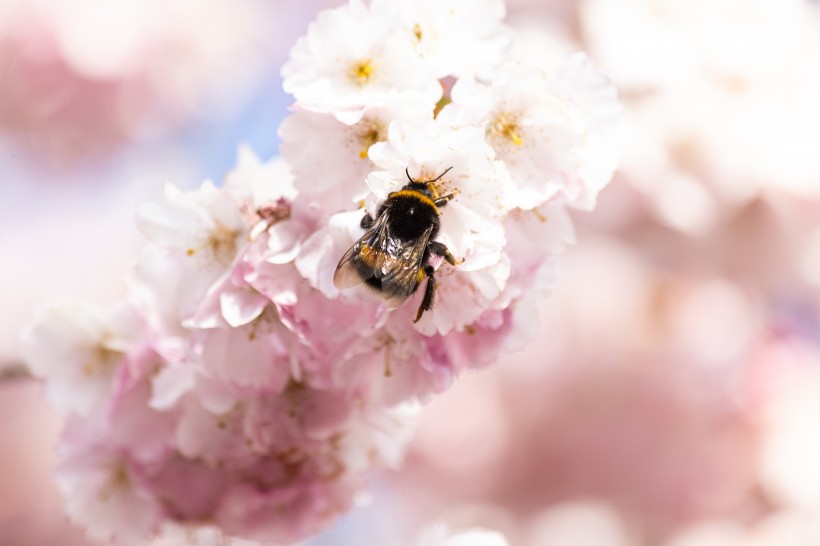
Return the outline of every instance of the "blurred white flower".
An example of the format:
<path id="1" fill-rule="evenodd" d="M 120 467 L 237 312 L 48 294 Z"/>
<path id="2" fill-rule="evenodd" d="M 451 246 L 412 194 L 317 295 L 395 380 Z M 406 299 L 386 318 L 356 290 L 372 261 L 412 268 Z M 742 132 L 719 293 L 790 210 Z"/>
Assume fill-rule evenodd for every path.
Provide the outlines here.
<path id="1" fill-rule="evenodd" d="M 820 136 L 814 128 L 820 123 L 820 106 L 814 98 L 820 93 L 820 77 L 814 68 L 820 48 L 820 9 L 805 0 L 699 1 L 680 3 L 673 0 L 630 0 L 625 3 L 606 0 L 587 0 L 581 3 L 580 18 L 591 54 L 618 81 L 639 130 L 631 136 L 625 163 L 630 180 L 636 180 L 649 195 L 664 193 L 666 187 L 680 195 L 680 185 L 658 184 L 659 180 L 689 177 L 707 187 L 719 204 L 738 205 L 769 189 L 813 198 L 819 194 L 815 174 L 820 168 L 817 154 L 811 152 L 820 146 Z M 689 190 L 685 208 L 699 205 L 704 199 Z M 650 158 L 665 164 L 661 173 L 654 170 Z M 712 203 L 699 206 L 708 213 Z"/>
<path id="2" fill-rule="evenodd" d="M 0 63 L 4 76 L 4 91 L 0 100 L 0 131 L 9 135 L 15 145 L 31 152 L 36 159 L 61 166 L 108 153 L 126 141 L 159 136 L 192 119 L 221 119 L 244 103 L 264 75 L 279 36 L 288 33 L 276 27 L 288 11 L 285 3 L 277 2 L 274 7 L 260 0 L 214 1 L 204 5 L 194 0 L 121 0 L 114 3 L 97 0 L 79 0 L 70 4 L 52 0 L 1 0 L 0 5 Z"/>
<path id="3" fill-rule="evenodd" d="M 114 387 L 114 378 L 122 362 L 138 341 L 141 329 L 139 319 L 130 308 L 121 307 L 108 311 L 92 306 L 76 303 L 67 303 L 50 306 L 39 311 L 33 327 L 26 333 L 26 360 L 31 370 L 36 376 L 47 380 L 47 393 L 50 400 L 60 411 L 90 417 L 110 395 Z"/>
<path id="4" fill-rule="evenodd" d="M 66 511 L 74 522 L 83 526 L 92 537 L 98 540 L 114 540 L 125 545 L 138 545 L 157 528 L 161 518 L 160 510 L 148 493 L 137 484 L 128 459 L 111 450 L 104 445 L 92 443 L 84 446 L 76 445 L 67 453 L 57 469 L 55 478 L 66 502 Z"/>
<path id="5" fill-rule="evenodd" d="M 806 359 L 802 364 L 805 370 L 777 389 L 772 400 L 766 406 L 763 421 L 762 445 L 759 454 L 760 480 L 767 493 L 778 503 L 799 507 L 817 513 L 820 509 L 820 469 L 816 463 L 820 454 L 820 372 L 820 356 L 797 346 L 784 348 L 773 353 L 770 366 L 784 367 L 789 366 L 792 359 Z"/>
<path id="6" fill-rule="evenodd" d="M 440 523 L 431 525 L 426 529 L 420 532 L 415 541 L 413 546 L 507 546 L 509 544 L 503 535 L 495 531 L 479 529 L 468 530 L 455 533 L 450 533 L 445 525 Z"/>
<path id="7" fill-rule="evenodd" d="M 534 518 L 531 524 L 528 545 L 533 546 L 627 546 L 634 543 L 626 524 L 616 510 L 604 502 L 586 501 L 574 501 L 549 506 Z"/>
<path id="8" fill-rule="evenodd" d="M 749 527 L 736 520 L 723 520 L 700 522 L 685 529 L 666 543 L 665 546 L 811 546 L 820 543 L 820 529 L 815 512 L 807 512 L 791 509 L 782 509 L 774 512 L 762 518 Z"/>

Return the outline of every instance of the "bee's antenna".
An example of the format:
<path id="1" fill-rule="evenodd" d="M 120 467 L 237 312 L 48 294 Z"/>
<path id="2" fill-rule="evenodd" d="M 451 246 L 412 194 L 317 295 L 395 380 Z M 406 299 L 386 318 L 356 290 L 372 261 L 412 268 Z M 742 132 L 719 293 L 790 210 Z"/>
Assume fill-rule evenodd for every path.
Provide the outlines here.
<path id="1" fill-rule="evenodd" d="M 416 182 L 409 174 L 409 170 L 406 166 L 405 172 L 408 179 L 411 183 L 415 183 Z"/>
<path id="2" fill-rule="evenodd" d="M 443 173 L 433 180 L 432 180 L 427 183 L 434 183 L 438 181 L 439 180 L 450 171 L 453 167 L 452 165 L 451 167 L 447 168 Z"/>

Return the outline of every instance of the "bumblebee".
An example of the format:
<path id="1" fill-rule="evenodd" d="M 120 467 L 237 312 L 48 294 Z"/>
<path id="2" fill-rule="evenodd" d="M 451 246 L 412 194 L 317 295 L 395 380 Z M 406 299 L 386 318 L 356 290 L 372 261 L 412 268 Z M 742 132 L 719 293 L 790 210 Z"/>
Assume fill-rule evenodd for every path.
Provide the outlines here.
<path id="1" fill-rule="evenodd" d="M 440 209 L 446 206 L 456 193 L 440 196 L 434 184 L 450 171 L 451 166 L 435 179 L 428 181 L 415 181 L 405 169 L 409 182 L 398 191 L 390 193 L 379 208 L 375 219 L 366 212 L 360 223 L 365 233 L 342 257 L 334 273 L 334 286 L 342 290 L 364 283 L 379 294 L 391 308 L 397 308 L 413 294 L 426 278 L 425 292 L 414 321 L 418 323 L 424 312 L 432 308 L 436 290 L 435 269 L 428 263 L 431 255 L 439 256 L 453 266 L 460 264 L 444 244 L 435 240 L 440 228 Z"/>

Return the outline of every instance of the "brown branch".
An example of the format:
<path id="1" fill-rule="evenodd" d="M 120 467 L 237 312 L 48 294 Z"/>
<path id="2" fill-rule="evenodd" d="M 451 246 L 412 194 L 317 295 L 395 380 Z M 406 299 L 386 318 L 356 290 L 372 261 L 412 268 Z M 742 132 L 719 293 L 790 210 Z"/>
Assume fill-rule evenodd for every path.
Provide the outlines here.
<path id="1" fill-rule="evenodd" d="M 27 367 L 23 364 L 19 362 L 0 362 L 0 383 L 32 379 L 33 377 Z"/>

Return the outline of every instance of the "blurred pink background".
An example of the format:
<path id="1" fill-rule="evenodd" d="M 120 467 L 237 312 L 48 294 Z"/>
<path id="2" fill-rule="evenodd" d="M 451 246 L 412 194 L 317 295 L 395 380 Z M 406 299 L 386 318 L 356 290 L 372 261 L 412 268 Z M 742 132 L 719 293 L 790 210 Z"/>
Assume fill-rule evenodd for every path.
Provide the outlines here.
<path id="1" fill-rule="evenodd" d="M 508 23 L 531 32 L 527 53 L 542 58 L 581 47 L 612 77 L 624 102 L 626 127 L 622 166 L 593 213 L 575 214 L 579 243 L 568 251 L 552 297 L 541 302 L 538 340 L 482 373 L 468 376 L 427 408 L 403 471 L 374 478 L 374 501 L 310 544 L 407 544 L 417 528 L 436 518 L 457 529 L 480 525 L 504 532 L 513 546 L 816 546 L 820 540 L 820 209 L 820 5 L 806 0 L 556 0 L 545 2 L 509 0 Z M 208 177 L 218 180 L 233 162 L 238 143 L 247 141 L 263 158 L 277 153 L 276 128 L 288 105 L 277 72 L 289 48 L 318 10 L 334 2 L 122 1 L 0 0 L 0 235 L 2 302 L 0 317 L 0 545 L 91 544 L 64 519 L 50 476 L 59 419 L 43 400 L 40 386 L 20 373 L 19 333 L 38 304 L 67 297 L 107 305 L 122 297 L 123 277 L 142 246 L 132 220 L 136 204 L 159 193 L 166 180 L 188 188 Z"/>

